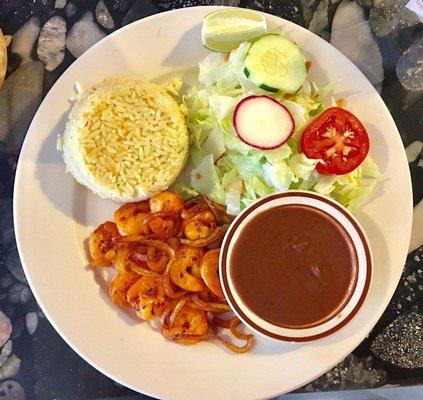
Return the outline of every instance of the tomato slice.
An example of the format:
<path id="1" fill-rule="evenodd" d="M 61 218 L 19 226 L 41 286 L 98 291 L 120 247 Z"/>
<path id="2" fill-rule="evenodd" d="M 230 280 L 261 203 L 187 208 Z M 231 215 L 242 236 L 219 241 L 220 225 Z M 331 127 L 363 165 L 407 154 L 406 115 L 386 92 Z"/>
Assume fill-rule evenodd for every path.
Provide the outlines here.
<path id="1" fill-rule="evenodd" d="M 340 175 L 348 173 L 357 168 L 363 161 L 368 153 L 370 145 L 369 138 L 365 128 L 359 120 L 351 113 L 341 108 L 336 107 L 332 107 L 323 112 L 306 127 L 301 137 L 300 145 L 303 153 L 309 158 L 323 160 L 316 165 L 316 169 L 319 173 L 327 175 Z"/>

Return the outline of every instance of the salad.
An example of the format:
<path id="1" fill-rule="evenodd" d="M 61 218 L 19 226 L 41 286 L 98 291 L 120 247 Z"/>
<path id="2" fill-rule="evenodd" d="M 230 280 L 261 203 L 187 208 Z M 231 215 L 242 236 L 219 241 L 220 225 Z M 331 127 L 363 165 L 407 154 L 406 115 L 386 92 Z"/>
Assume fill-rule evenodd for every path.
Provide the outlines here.
<path id="1" fill-rule="evenodd" d="M 190 155 L 184 176 L 176 186 L 179 193 L 187 197 L 200 193 L 227 207 L 227 213 L 235 215 L 259 198 L 277 191 L 284 191 L 292 189 L 311 190 L 331 197 L 352 211 L 359 209 L 372 191 L 379 176 L 378 168 L 368 153 L 369 139 L 365 128 L 355 116 L 341 107 L 341 101 L 335 101 L 332 91 L 337 82 L 331 82 L 320 89 L 307 75 L 312 63 L 306 61 L 296 45 L 280 34 L 266 34 L 252 40 L 243 42 L 229 53 L 212 52 L 199 63 L 198 82 L 182 99 L 187 111 L 191 142 Z"/>

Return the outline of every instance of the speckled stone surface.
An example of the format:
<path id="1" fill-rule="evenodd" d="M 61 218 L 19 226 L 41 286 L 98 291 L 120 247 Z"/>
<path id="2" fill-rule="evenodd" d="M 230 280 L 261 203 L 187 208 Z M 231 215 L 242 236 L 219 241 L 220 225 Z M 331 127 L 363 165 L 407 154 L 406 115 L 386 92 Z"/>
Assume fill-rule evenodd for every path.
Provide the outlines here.
<path id="1" fill-rule="evenodd" d="M 423 25 L 419 16 L 407 7 L 408 0 L 42 0 L 21 1 L 0 0 L 0 26 L 6 34 L 14 36 L 10 46 L 7 78 L 0 91 L 0 399 L 92 399 L 131 395 L 131 391 L 108 379 L 91 367 L 69 348 L 51 326 L 36 303 L 23 273 L 15 243 L 12 215 L 12 197 L 14 176 L 18 155 L 28 126 L 42 99 L 56 80 L 75 59 L 97 41 L 124 25 L 144 17 L 173 8 L 213 4 L 246 7 L 274 14 L 306 27 L 332 43 L 358 66 L 381 94 L 396 122 L 406 149 L 412 177 L 415 209 L 412 241 L 402 277 L 394 296 L 387 309 L 373 330 L 358 348 L 341 363 L 315 381 L 297 391 L 304 392 L 371 388 L 387 385 L 423 385 L 423 183 Z"/>

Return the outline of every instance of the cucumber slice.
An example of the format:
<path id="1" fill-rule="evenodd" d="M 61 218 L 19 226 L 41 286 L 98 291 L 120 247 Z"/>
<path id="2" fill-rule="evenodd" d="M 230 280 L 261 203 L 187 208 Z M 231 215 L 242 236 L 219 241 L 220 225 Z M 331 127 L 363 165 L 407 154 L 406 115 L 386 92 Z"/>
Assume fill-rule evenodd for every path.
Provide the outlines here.
<path id="1" fill-rule="evenodd" d="M 268 34 L 254 42 L 251 46 L 245 59 L 245 67 L 244 72 L 247 78 L 264 90 L 272 92 L 282 91 L 288 93 L 294 93 L 299 89 L 306 79 L 307 73 L 305 60 L 298 47 L 292 42 L 279 35 L 272 34 Z"/>

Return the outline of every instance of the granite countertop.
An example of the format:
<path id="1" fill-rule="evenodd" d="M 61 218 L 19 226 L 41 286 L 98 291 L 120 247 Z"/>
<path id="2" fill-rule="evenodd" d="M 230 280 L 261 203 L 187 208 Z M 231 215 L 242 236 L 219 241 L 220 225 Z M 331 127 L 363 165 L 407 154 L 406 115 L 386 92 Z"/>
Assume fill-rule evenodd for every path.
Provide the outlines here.
<path id="1" fill-rule="evenodd" d="M 298 390 L 304 392 L 372 388 L 387 385 L 423 385 L 423 182 L 423 26 L 421 22 L 423 5 L 421 0 L 229 0 L 37 0 L 20 1 L 0 0 L 0 26 L 5 34 L 14 36 L 8 49 L 9 63 L 5 82 L 0 90 L 0 370 L 0 399 L 80 399 L 124 396 L 134 393 L 100 374 L 75 353 L 61 338 L 46 319 L 33 296 L 23 273 L 15 243 L 12 215 L 12 197 L 14 177 L 18 155 L 29 124 L 42 99 L 56 80 L 72 62 L 93 44 L 118 28 L 143 17 L 170 9 L 198 5 L 218 4 L 251 8 L 272 13 L 306 27 L 330 42 L 351 59 L 363 72 L 377 89 L 394 117 L 406 149 L 413 182 L 414 210 L 414 224 L 410 250 L 401 280 L 390 304 L 373 330 L 357 349 L 340 364 L 313 382 Z"/>

